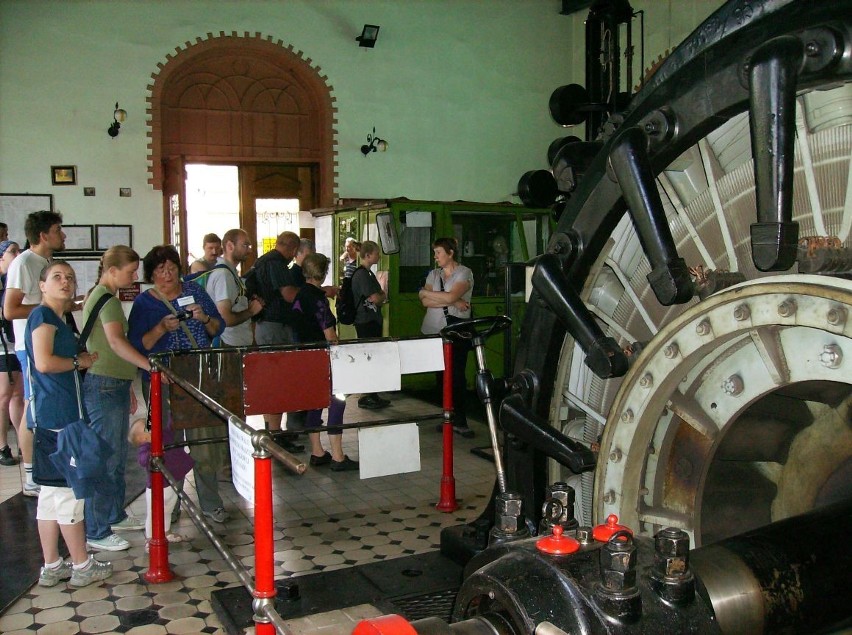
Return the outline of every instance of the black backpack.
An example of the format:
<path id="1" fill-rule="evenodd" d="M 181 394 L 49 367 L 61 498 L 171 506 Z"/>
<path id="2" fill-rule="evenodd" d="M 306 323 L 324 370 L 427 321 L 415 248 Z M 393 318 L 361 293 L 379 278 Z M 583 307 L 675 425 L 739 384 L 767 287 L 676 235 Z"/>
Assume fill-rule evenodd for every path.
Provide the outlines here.
<path id="1" fill-rule="evenodd" d="M 245 275 L 243 280 L 245 287 L 247 297 L 252 298 L 256 297 L 261 298 L 263 297 L 261 293 L 259 277 L 257 267 L 253 266 Z"/>
<path id="2" fill-rule="evenodd" d="M 338 322 L 345 325 L 354 325 L 357 311 L 357 304 L 354 297 L 352 285 L 352 281 L 358 270 L 351 276 L 344 278 L 338 292 L 335 303 L 336 314 Z"/>
<path id="3" fill-rule="evenodd" d="M 247 296 L 250 300 L 255 297 L 262 299 L 267 304 L 271 303 L 274 299 L 273 293 L 270 287 L 268 275 L 266 268 L 272 252 L 268 252 L 256 260 L 254 264 L 246 273 L 243 279 Z M 252 321 L 257 321 L 263 318 L 265 312 L 263 309 L 260 313 L 252 317 Z"/>

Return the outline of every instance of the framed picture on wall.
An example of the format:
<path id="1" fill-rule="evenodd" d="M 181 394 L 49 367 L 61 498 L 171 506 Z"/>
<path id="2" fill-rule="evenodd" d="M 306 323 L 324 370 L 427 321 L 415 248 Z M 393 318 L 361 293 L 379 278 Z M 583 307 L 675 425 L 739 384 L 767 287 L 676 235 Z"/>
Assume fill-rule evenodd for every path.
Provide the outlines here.
<path id="1" fill-rule="evenodd" d="M 66 234 L 65 245 L 65 250 L 77 252 L 94 250 L 94 225 L 63 225 L 61 230 Z"/>
<path id="2" fill-rule="evenodd" d="M 132 248 L 132 225 L 95 225 L 95 241 L 96 249 L 100 251 L 108 249 L 113 246 L 118 245 L 124 245 Z"/>
<path id="3" fill-rule="evenodd" d="M 51 166 L 51 176 L 53 185 L 77 185 L 77 177 L 76 166 Z"/>

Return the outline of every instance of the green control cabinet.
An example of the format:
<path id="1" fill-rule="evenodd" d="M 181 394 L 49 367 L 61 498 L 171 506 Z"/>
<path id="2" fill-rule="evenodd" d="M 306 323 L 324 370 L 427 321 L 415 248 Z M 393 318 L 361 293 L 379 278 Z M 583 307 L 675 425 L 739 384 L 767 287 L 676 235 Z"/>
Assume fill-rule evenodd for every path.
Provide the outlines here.
<path id="1" fill-rule="evenodd" d="M 405 199 L 383 199 L 379 201 L 349 201 L 335 208 L 313 211 L 318 225 L 330 229 L 333 280 L 338 281 L 342 278 L 342 263 L 338 257 L 343 253 L 345 238 L 352 237 L 359 241 L 374 240 L 384 249 L 375 273 L 388 292 L 389 302 L 383 307 L 385 335 L 395 337 L 418 336 L 425 311 L 417 297 L 429 271 L 435 267 L 431 244 L 438 237 L 455 237 L 459 245 L 458 260 L 474 272 L 474 286 L 472 304 L 474 317 L 509 314 L 513 320 L 512 333 L 493 336 L 486 344 L 486 362 L 497 377 L 512 371 L 509 367 L 525 309 L 525 263 L 542 252 L 550 236 L 550 211 L 533 209 L 507 203 L 493 204 L 462 202 L 417 201 Z M 404 377 L 404 387 L 417 388 L 435 385 L 433 376 L 412 375 Z M 354 327 L 340 326 L 341 339 L 355 338 Z M 472 355 L 468 365 L 469 386 L 473 386 L 475 361 Z M 322 232 L 318 229 L 318 248 L 322 250 L 319 237 Z"/>

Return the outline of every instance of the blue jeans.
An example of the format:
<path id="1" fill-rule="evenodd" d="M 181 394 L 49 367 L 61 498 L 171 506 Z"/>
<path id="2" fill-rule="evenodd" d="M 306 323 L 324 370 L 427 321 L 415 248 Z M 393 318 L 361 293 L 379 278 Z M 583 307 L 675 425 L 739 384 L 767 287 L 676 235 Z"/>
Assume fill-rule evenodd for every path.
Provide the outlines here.
<path id="1" fill-rule="evenodd" d="M 87 373 L 83 385 L 83 394 L 84 404 L 92 427 L 107 441 L 113 452 L 105 467 L 106 476 L 114 481 L 114 486 L 109 493 L 99 493 L 85 500 L 85 522 L 87 539 L 101 539 L 112 534 L 111 525 L 123 521 L 127 516 L 124 510 L 125 492 L 125 469 L 128 453 L 128 439 L 130 408 L 130 381 Z"/>

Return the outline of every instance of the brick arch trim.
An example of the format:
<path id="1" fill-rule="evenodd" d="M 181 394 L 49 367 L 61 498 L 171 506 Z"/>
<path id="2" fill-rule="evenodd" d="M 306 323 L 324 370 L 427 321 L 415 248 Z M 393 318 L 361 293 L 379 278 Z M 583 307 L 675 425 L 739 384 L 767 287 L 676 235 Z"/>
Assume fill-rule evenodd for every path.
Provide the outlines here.
<path id="1" fill-rule="evenodd" d="M 148 182 L 155 189 L 163 189 L 163 157 L 171 155 L 203 156 L 207 159 L 257 162 L 310 163 L 319 165 L 319 206 L 331 206 L 337 197 L 336 100 L 327 77 L 300 51 L 270 36 L 263 37 L 260 33 L 228 34 L 222 31 L 177 47 L 151 76 L 152 82 L 147 88 L 148 142 Z M 262 73 L 246 73 L 254 66 L 264 69 Z M 221 76 L 211 78 L 210 68 L 220 71 Z"/>

